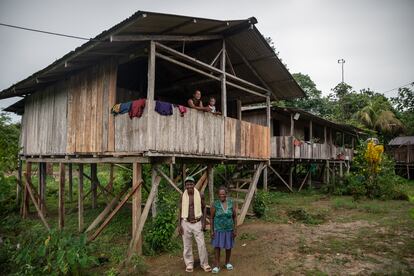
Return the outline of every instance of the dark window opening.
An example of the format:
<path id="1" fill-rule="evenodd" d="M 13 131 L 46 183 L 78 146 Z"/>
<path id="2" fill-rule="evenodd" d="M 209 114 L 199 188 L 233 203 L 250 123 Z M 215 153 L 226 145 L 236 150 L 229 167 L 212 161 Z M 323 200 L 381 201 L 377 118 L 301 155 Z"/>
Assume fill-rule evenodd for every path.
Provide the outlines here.
<path id="1" fill-rule="evenodd" d="M 280 122 L 279 120 L 275 120 L 274 118 L 273 123 L 273 136 L 280 136 Z"/>
<path id="2" fill-rule="evenodd" d="M 304 127 L 304 141 L 310 141 L 310 131 L 309 127 Z"/>
<path id="3" fill-rule="evenodd" d="M 122 64 L 118 65 L 117 77 L 116 94 L 116 102 L 119 103 L 126 102 L 134 100 L 141 98 L 146 98 L 147 92 L 147 59 L 140 59 L 138 60 L 134 60 L 127 63 Z"/>

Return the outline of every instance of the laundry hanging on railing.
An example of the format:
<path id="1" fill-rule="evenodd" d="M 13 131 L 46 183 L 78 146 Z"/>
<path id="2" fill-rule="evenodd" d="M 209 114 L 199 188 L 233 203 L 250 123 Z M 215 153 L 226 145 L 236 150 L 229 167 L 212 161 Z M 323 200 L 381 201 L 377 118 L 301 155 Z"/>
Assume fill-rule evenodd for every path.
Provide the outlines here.
<path id="1" fill-rule="evenodd" d="M 128 113 L 131 105 L 131 102 L 125 102 L 127 103 L 123 103 L 115 104 L 111 109 L 111 113 L 115 115 L 121 114 Z"/>
<path id="2" fill-rule="evenodd" d="M 182 118 L 187 111 L 187 108 L 186 107 L 181 105 L 177 105 L 176 107 L 177 107 L 180 113 L 180 115 Z"/>
<path id="3" fill-rule="evenodd" d="M 155 107 L 155 111 L 159 113 L 161 115 L 168 116 L 173 115 L 173 106 L 171 103 L 159 101 L 156 101 Z"/>
<path id="4" fill-rule="evenodd" d="M 140 118 L 142 115 L 145 107 L 146 99 L 137 99 L 139 100 L 134 100 L 131 105 L 131 107 L 129 111 L 129 115 L 132 120 L 133 117 L 137 117 Z"/>

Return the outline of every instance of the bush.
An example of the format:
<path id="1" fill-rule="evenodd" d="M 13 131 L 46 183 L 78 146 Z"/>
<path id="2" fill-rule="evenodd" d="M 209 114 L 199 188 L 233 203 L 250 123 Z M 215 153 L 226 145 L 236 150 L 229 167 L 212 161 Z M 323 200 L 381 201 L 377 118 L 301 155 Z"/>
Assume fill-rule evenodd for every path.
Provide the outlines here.
<path id="1" fill-rule="evenodd" d="M 304 209 L 302 208 L 297 208 L 299 209 L 295 209 L 288 212 L 288 216 L 293 219 L 297 221 L 304 222 L 302 223 L 314 225 L 322 223 L 325 221 L 325 216 L 321 213 L 315 214 L 311 214 Z"/>
<path id="2" fill-rule="evenodd" d="M 258 190 L 253 201 L 253 210 L 255 214 L 258 218 L 265 216 L 267 210 L 267 206 L 269 201 L 269 198 L 268 193 L 264 191 Z"/>
<path id="3" fill-rule="evenodd" d="M 179 200 L 179 194 L 165 187 L 160 187 L 158 195 L 157 210 L 157 215 L 149 224 L 145 234 L 144 253 L 151 255 L 155 253 L 167 252 L 177 247 L 177 245 L 173 237 L 177 224 L 177 216 L 176 212 Z"/>
<path id="4" fill-rule="evenodd" d="M 96 259 L 90 255 L 90 246 L 86 246 L 86 236 L 82 234 L 79 238 L 65 232 L 54 230 L 49 233 L 44 233 L 35 231 L 28 233 L 21 239 L 13 253 L 12 260 L 17 274 L 24 274 L 35 275 L 48 274 L 57 275 L 61 274 L 65 275 L 70 274 L 80 275 L 82 269 L 86 268 L 96 263 Z"/>

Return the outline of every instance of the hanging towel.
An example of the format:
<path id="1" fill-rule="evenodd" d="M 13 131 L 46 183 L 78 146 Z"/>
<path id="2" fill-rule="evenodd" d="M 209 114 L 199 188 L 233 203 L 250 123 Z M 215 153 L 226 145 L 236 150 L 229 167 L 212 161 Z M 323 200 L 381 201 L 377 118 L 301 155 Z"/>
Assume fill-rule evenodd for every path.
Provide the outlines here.
<path id="1" fill-rule="evenodd" d="M 202 215 L 201 197 L 199 192 L 195 187 L 194 189 L 194 193 L 193 197 L 194 201 L 194 214 L 196 219 L 200 218 Z M 189 196 L 187 190 L 183 193 L 182 199 L 181 218 L 187 219 L 188 218 L 189 208 Z"/>
<path id="2" fill-rule="evenodd" d="M 115 104 L 111 109 L 111 113 L 115 115 L 119 114 L 120 110 L 120 104 Z"/>
<path id="3" fill-rule="evenodd" d="M 139 100 L 134 100 L 131 105 L 131 107 L 129 111 L 129 115 L 131 119 L 134 117 L 138 117 L 139 119 L 142 115 L 145 107 L 146 100 L 144 99 L 137 99 Z"/>
<path id="4" fill-rule="evenodd" d="M 187 112 L 187 108 L 185 106 L 179 105 L 177 106 L 180 113 L 180 116 L 182 117 L 185 115 L 183 114 Z"/>
<path id="5" fill-rule="evenodd" d="M 160 101 L 156 101 L 155 110 L 157 112 L 160 114 L 165 116 L 169 116 L 173 114 L 173 105 L 170 103 Z"/>
<path id="6" fill-rule="evenodd" d="M 120 106 L 119 114 L 121 114 L 128 113 L 130 109 L 132 102 L 127 102 L 125 103 L 121 103 Z"/>

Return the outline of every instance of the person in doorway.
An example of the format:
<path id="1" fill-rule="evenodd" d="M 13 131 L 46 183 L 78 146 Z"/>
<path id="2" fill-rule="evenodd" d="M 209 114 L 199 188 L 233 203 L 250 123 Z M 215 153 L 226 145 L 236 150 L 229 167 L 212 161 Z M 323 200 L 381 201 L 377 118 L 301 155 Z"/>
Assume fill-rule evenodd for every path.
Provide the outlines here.
<path id="1" fill-rule="evenodd" d="M 188 100 L 188 105 L 191 109 L 192 108 L 202 111 L 210 111 L 210 109 L 208 107 L 204 107 L 201 98 L 201 92 L 200 90 L 196 90 L 193 94 L 193 96 L 192 98 Z"/>
<path id="2" fill-rule="evenodd" d="M 223 186 L 219 188 L 218 195 L 219 199 L 215 201 L 213 206 L 211 208 L 211 216 L 210 220 L 211 224 L 211 231 L 212 245 L 215 251 L 215 258 L 214 267 L 212 271 L 214 273 L 218 273 L 220 270 L 220 253 L 221 249 L 225 249 L 226 254 L 225 263 L 225 268 L 228 270 L 233 270 L 232 264 L 230 263 L 231 251 L 234 246 L 234 240 L 237 235 L 237 212 L 236 207 L 233 203 L 233 200 L 227 197 L 227 188 Z"/>
<path id="3" fill-rule="evenodd" d="M 183 256 L 187 272 L 193 272 L 194 266 L 194 261 L 192 249 L 192 236 L 194 236 L 197 244 L 200 261 L 200 265 L 203 270 L 207 272 L 211 272 L 211 268 L 208 263 L 208 257 L 204 238 L 206 211 L 204 197 L 195 187 L 195 181 L 193 177 L 190 176 L 185 179 L 185 190 L 181 198 L 180 211 L 180 223 L 179 232 L 183 239 Z"/>

